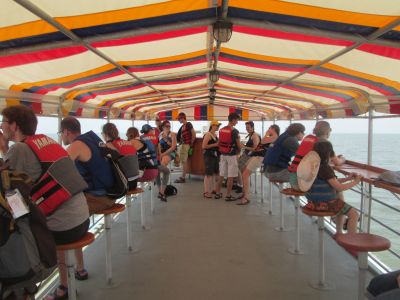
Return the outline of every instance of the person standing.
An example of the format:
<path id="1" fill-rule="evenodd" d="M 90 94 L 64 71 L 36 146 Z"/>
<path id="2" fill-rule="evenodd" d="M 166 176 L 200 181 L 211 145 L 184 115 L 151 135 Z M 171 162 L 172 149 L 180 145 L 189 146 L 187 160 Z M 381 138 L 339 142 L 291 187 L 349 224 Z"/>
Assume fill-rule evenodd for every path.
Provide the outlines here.
<path id="1" fill-rule="evenodd" d="M 192 124 L 187 121 L 185 113 L 181 112 L 178 116 L 178 120 L 182 125 L 179 130 L 177 136 L 177 140 L 180 144 L 180 159 L 182 166 L 182 176 L 175 180 L 175 183 L 184 183 L 186 175 L 189 171 L 189 164 L 188 160 L 189 152 L 193 145 L 196 138 L 196 134 Z"/>
<path id="2" fill-rule="evenodd" d="M 215 176 L 218 176 L 219 172 L 219 160 L 218 141 L 218 137 L 216 136 L 216 132 L 221 124 L 217 120 L 213 120 L 210 125 L 209 131 L 204 135 L 202 144 L 204 163 L 205 167 L 204 186 L 204 191 L 203 196 L 206 198 L 212 198 L 212 187 L 215 180 Z"/>
<path id="3" fill-rule="evenodd" d="M 240 141 L 239 132 L 234 126 L 237 124 L 240 117 L 237 113 L 231 113 L 228 117 L 228 125 L 219 130 L 219 151 L 221 154 L 220 158 L 219 171 L 219 180 L 217 186 L 215 198 L 218 199 L 222 197 L 222 193 L 220 192 L 222 183 L 224 177 L 227 177 L 227 191 L 225 199 L 227 201 L 235 201 L 236 199 L 231 195 L 233 182 L 233 178 L 238 176 L 238 164 L 237 155 L 241 147 Z"/>

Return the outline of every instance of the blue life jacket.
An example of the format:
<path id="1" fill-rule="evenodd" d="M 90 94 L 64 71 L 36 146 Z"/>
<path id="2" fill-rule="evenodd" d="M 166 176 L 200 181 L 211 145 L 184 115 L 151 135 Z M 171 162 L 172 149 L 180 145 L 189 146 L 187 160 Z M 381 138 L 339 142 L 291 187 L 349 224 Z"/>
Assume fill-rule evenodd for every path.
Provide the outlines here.
<path id="1" fill-rule="evenodd" d="M 155 167 L 158 165 L 156 149 L 155 146 L 151 140 L 149 139 L 144 138 L 140 137 L 140 141 L 146 146 L 138 150 L 138 157 L 139 163 L 143 162 L 144 161 L 148 161 L 148 165 L 151 166 Z"/>
<path id="2" fill-rule="evenodd" d="M 337 199 L 337 194 L 335 189 L 329 184 L 327 180 L 323 180 L 317 177 L 312 185 L 310 189 L 306 194 L 306 198 L 310 201 L 315 202 L 326 202 Z"/>
<path id="3" fill-rule="evenodd" d="M 284 169 L 288 168 L 290 160 L 295 154 L 295 152 L 293 152 L 283 146 L 284 141 L 288 138 L 290 138 L 289 134 L 286 132 L 282 133 L 275 142 L 272 148 L 269 148 L 266 154 L 264 161 L 264 165 L 267 166 L 276 166 L 280 168 Z"/>
<path id="4" fill-rule="evenodd" d="M 77 167 L 80 173 L 87 183 L 88 187 L 85 191 L 92 193 L 96 195 L 107 195 L 106 190 L 114 185 L 114 175 L 109 161 L 100 153 L 99 145 L 103 141 L 92 131 L 90 131 L 77 137 L 76 140 L 82 141 L 84 143 L 90 148 L 91 152 L 91 158 L 88 162 L 75 161 Z"/>

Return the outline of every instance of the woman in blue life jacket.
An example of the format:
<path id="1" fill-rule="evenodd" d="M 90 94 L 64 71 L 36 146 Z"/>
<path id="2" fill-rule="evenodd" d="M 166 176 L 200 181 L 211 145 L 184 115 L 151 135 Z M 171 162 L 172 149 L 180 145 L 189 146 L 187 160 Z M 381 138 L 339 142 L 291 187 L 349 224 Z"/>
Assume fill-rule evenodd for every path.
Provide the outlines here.
<path id="1" fill-rule="evenodd" d="M 358 213 L 355 209 L 348 204 L 344 202 L 343 198 L 342 191 L 352 188 L 360 182 L 361 176 L 356 174 L 352 174 L 347 177 L 338 179 L 335 175 L 333 168 L 329 164 L 335 155 L 332 145 L 329 141 L 322 140 L 315 143 L 313 149 L 320 156 L 320 165 L 317 176 L 310 189 L 306 194 L 306 197 L 308 201 L 307 208 L 312 210 L 327 211 L 333 211 L 337 213 L 336 220 L 336 226 L 337 234 L 342 234 L 343 226 L 345 219 L 345 214 L 348 218 L 347 233 L 354 233 L 357 231 Z"/>
<path id="2" fill-rule="evenodd" d="M 217 183 L 216 180 L 219 175 L 219 158 L 220 154 L 218 150 L 218 137 L 216 136 L 216 132 L 221 124 L 217 120 L 213 120 L 210 125 L 209 131 L 205 133 L 202 143 L 203 154 L 205 170 L 204 183 L 204 191 L 203 196 L 206 198 L 212 198 L 213 182 L 216 186 Z"/>
<path id="3" fill-rule="evenodd" d="M 264 160 L 264 166 L 265 176 L 272 180 L 278 180 L 285 181 L 289 182 L 290 176 L 288 169 L 289 164 L 292 158 L 295 154 L 299 146 L 299 141 L 303 140 L 305 128 L 301 123 L 293 123 L 287 128 L 285 132 L 280 135 L 271 148 L 269 148 L 266 156 Z"/>
<path id="4" fill-rule="evenodd" d="M 159 139 L 158 148 L 158 157 L 160 161 L 160 172 L 157 178 L 156 182 L 159 189 L 159 198 L 164 201 L 166 201 L 165 191 L 165 187 L 167 186 L 169 179 L 169 172 L 164 172 L 162 179 L 161 174 L 166 168 L 169 171 L 168 165 L 173 158 L 174 160 L 176 153 L 176 149 L 177 145 L 176 134 L 170 130 L 171 126 L 169 120 L 163 121 L 161 126 L 162 130 L 158 138 Z"/>

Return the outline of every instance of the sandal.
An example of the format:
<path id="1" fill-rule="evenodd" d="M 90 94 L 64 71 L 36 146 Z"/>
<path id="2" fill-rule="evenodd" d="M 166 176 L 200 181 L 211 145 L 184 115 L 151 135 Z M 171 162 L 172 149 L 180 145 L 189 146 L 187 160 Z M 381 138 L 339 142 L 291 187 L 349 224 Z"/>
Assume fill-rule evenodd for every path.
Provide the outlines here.
<path id="1" fill-rule="evenodd" d="M 185 183 L 185 178 L 181 177 L 180 177 L 173 182 L 177 183 Z"/>
<path id="2" fill-rule="evenodd" d="M 54 292 L 50 294 L 43 298 L 45 300 L 64 300 L 68 299 L 68 288 L 60 284 Z M 63 294 L 61 295 L 59 295 L 58 291 L 62 291 Z"/>
<path id="3" fill-rule="evenodd" d="M 230 202 L 230 201 L 234 201 L 239 200 L 232 196 L 226 196 L 225 199 L 225 201 Z"/>
<path id="4" fill-rule="evenodd" d="M 240 203 L 236 203 L 236 205 L 246 205 L 250 203 L 250 200 L 244 197 L 240 199 L 242 199 L 242 200 Z M 244 202 L 242 201 L 245 200 Z"/>
<path id="5" fill-rule="evenodd" d="M 215 199 L 219 199 L 222 198 L 222 193 L 216 193 L 214 197 Z"/>
<path id="6" fill-rule="evenodd" d="M 204 199 L 205 198 L 211 199 L 212 198 L 212 194 L 211 196 L 208 192 L 204 192 L 203 195 Z"/>
<path id="7" fill-rule="evenodd" d="M 167 202 L 167 198 L 165 194 L 163 194 L 159 193 L 158 196 L 158 198 L 162 201 Z"/>
<path id="8" fill-rule="evenodd" d="M 86 269 L 83 269 L 79 271 L 77 269 L 75 272 L 75 277 L 76 279 L 81 281 L 89 279 L 88 278 L 88 273 Z"/>

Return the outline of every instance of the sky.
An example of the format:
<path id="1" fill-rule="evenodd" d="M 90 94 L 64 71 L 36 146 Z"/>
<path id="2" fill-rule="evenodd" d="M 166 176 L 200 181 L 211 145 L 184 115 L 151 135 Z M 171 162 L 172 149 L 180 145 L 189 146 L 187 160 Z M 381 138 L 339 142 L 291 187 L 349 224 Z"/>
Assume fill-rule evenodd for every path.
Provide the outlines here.
<path id="1" fill-rule="evenodd" d="M 331 125 L 333 133 L 368 133 L 368 119 L 334 119 L 332 120 L 328 120 Z M 400 134 L 400 115 L 399 118 L 378 119 L 374 119 L 373 124 L 373 130 L 374 134 L 380 134 L 384 133 L 389 134 Z M 51 117 L 39 117 L 38 133 L 56 133 L 58 130 L 58 119 Z M 97 132 L 101 132 L 102 125 L 106 123 L 106 119 L 80 119 L 83 133 L 90 130 Z M 133 125 L 131 120 L 111 120 L 119 129 L 122 139 L 127 128 Z M 197 121 L 193 123 L 196 130 L 207 130 L 209 122 L 207 121 Z M 306 128 L 306 133 L 311 133 L 316 121 L 300 121 Z M 262 132 L 262 122 L 255 122 L 255 131 L 261 134 Z M 283 131 L 289 124 L 289 121 L 276 121 Z M 240 132 L 245 132 L 245 122 L 240 122 L 237 126 Z M 135 127 L 140 128 L 147 121 L 135 121 L 134 123 Z M 175 121 L 172 124 L 172 130 L 176 132 L 179 127 L 179 122 Z M 264 127 L 265 131 L 273 123 L 269 121 L 265 121 Z M 155 125 L 154 121 L 150 121 L 149 124 L 153 126 Z M 224 125 L 228 122 L 220 122 Z"/>

